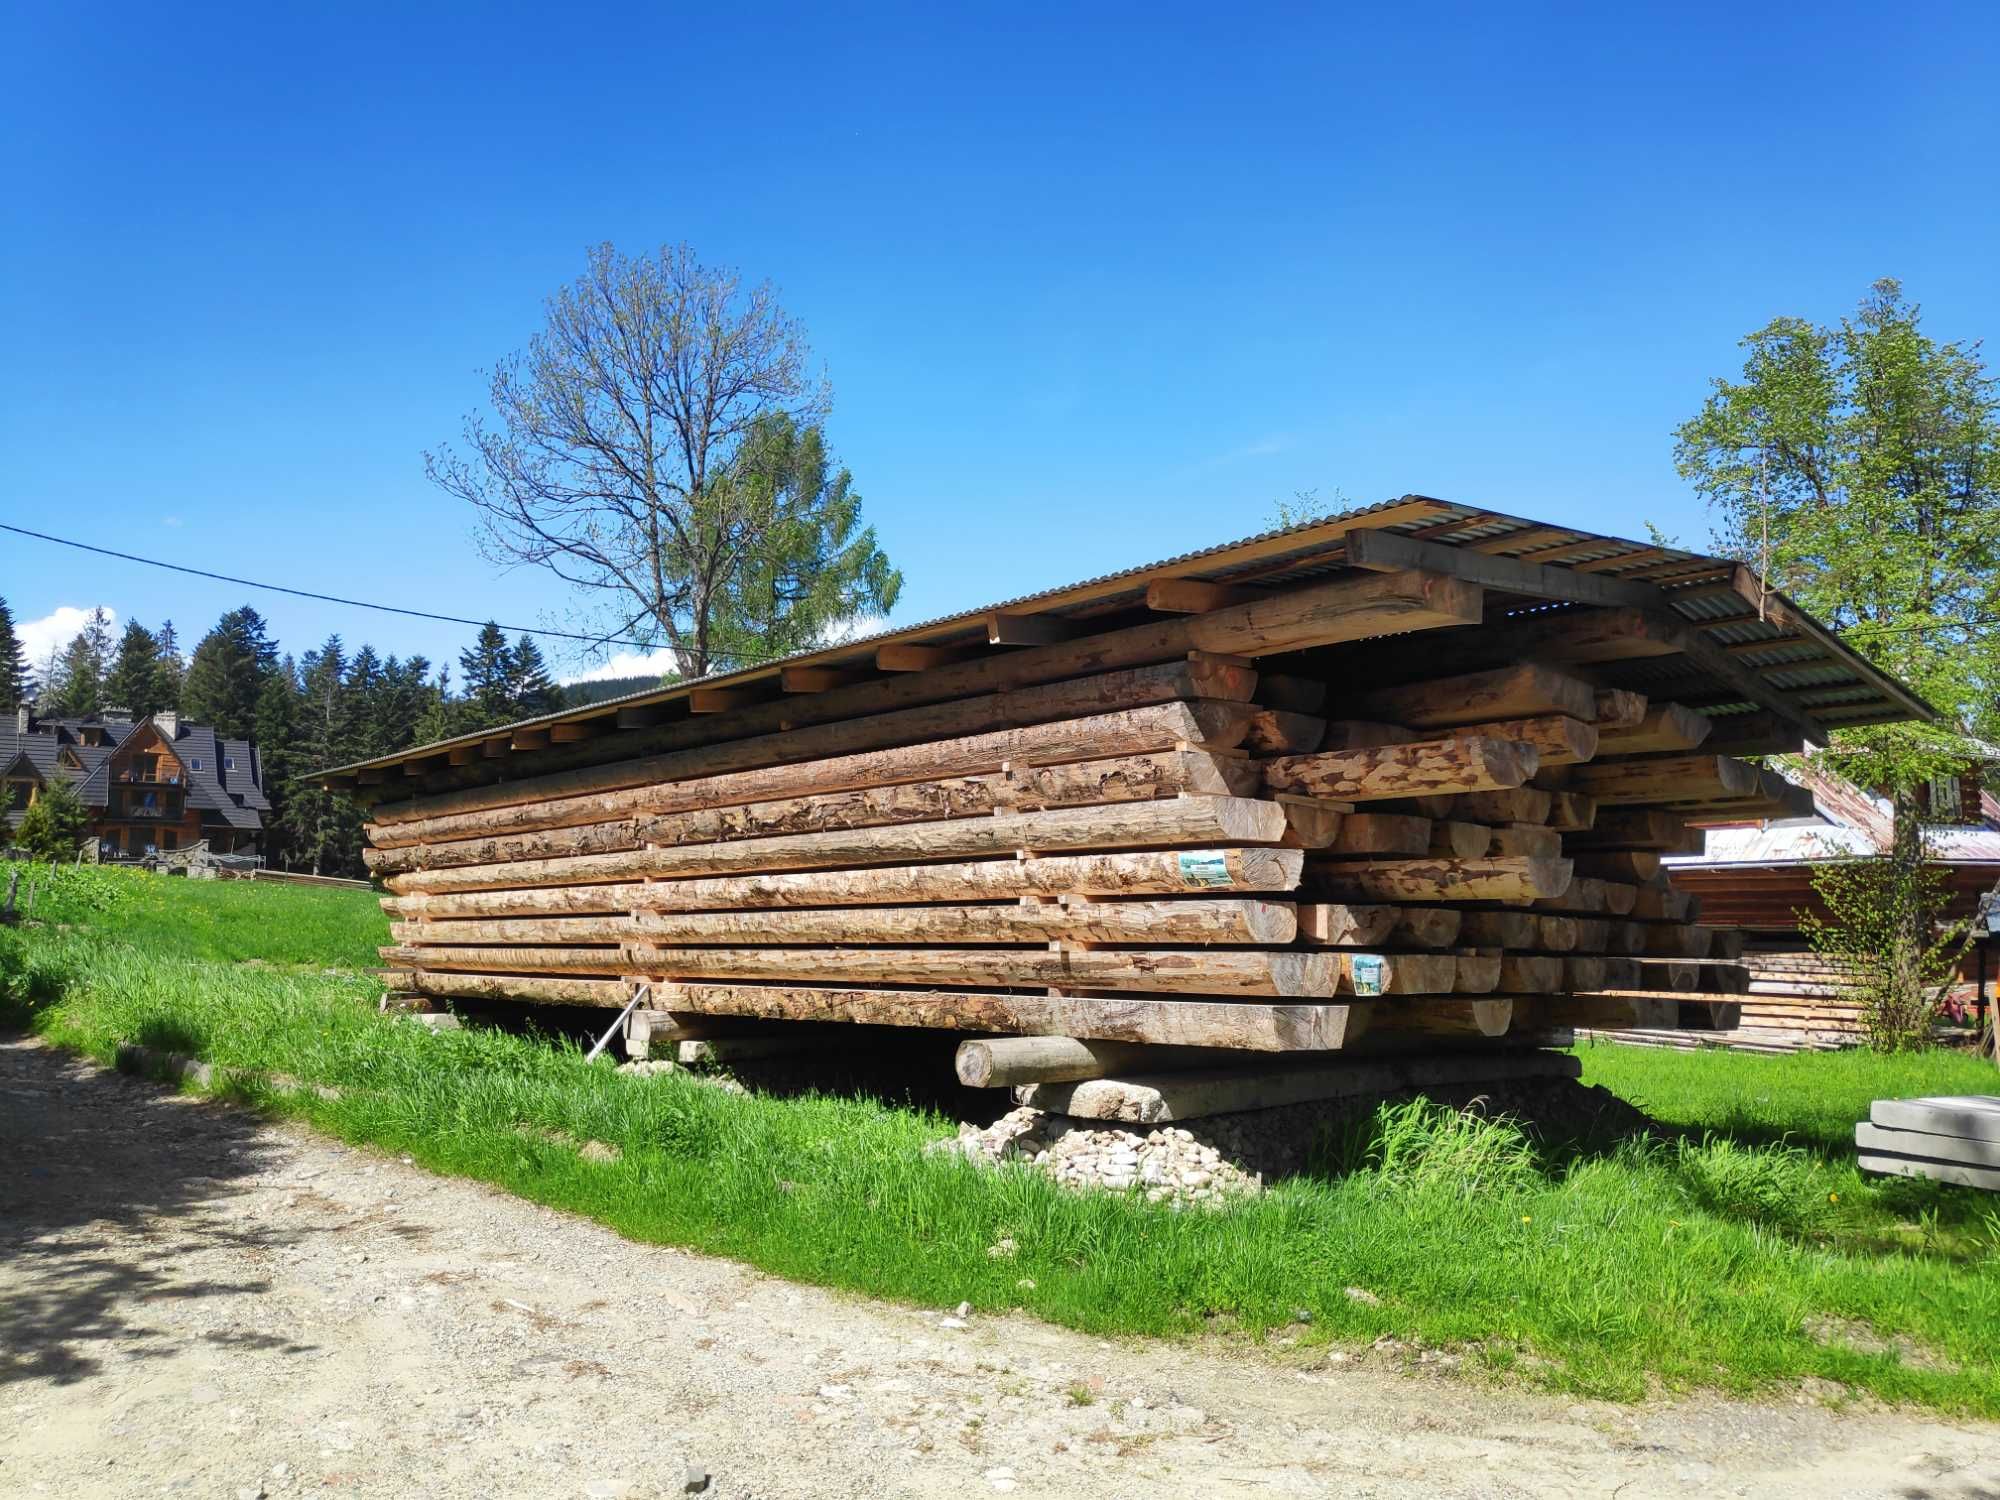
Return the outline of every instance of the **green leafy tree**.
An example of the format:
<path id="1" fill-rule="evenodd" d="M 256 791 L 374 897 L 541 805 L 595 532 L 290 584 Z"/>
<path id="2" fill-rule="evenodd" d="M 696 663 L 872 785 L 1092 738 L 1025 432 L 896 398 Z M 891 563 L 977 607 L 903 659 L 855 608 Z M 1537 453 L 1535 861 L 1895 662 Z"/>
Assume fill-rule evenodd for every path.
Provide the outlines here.
<path id="1" fill-rule="evenodd" d="M 225 615 L 196 647 L 180 691 L 180 710 L 191 721 L 210 725 L 227 738 L 250 737 L 264 679 L 276 664 L 277 650 L 260 615 L 247 604 Z"/>
<path id="2" fill-rule="evenodd" d="M 548 299 L 544 329 L 494 371 L 488 389 L 491 419 L 469 418 L 460 452 L 448 447 L 426 455 L 427 474 L 442 489 L 476 507 L 488 555 L 497 562 L 546 568 L 584 592 L 606 633 L 671 647 L 682 676 L 697 677 L 774 626 L 784 640 L 818 639 L 854 614 L 889 610 L 902 582 L 858 520 L 859 502 L 848 481 L 812 483 L 812 470 L 769 450 L 781 431 L 799 444 L 809 429 L 821 450 L 830 390 L 814 370 L 803 330 L 780 306 L 769 284 L 747 288 L 734 272 L 705 266 L 686 245 L 628 259 L 607 244 L 591 250 L 586 274 Z"/>
<path id="3" fill-rule="evenodd" d="M 54 777 L 41 789 L 35 800 L 23 815 L 14 833 L 14 841 L 39 859 L 57 861 L 73 859 L 88 830 L 88 814 L 74 786 L 66 779 Z"/>
<path id="4" fill-rule="evenodd" d="M 0 599 L 0 712 L 11 713 L 22 704 L 32 702 L 34 684 L 25 648 L 16 631 L 12 615 L 4 599 Z"/>
<path id="5" fill-rule="evenodd" d="M 516 661 L 514 651 L 496 623 L 489 621 L 480 631 L 473 646 L 461 653 L 459 660 L 463 683 L 461 733 L 507 722 L 513 718 Z"/>
<path id="6" fill-rule="evenodd" d="M 165 705 L 159 695 L 158 638 L 135 619 L 129 622 L 121 638 L 104 687 L 104 697 L 107 704 L 125 708 L 138 718 L 149 716 Z"/>
<path id="7" fill-rule="evenodd" d="M 1849 940 L 1838 927 L 1880 950 L 1894 984 L 1889 1029 L 1924 1005 L 1925 959 L 1939 939 L 1937 892 L 1921 877 L 1924 854 L 1916 794 L 1928 778 L 1956 774 L 1982 753 L 1968 736 L 1993 737 L 2000 726 L 2000 409 L 1976 345 L 1933 340 L 1896 281 L 1878 282 L 1853 316 L 1832 327 L 1781 317 L 1749 336 L 1741 380 L 1718 380 L 1701 412 L 1677 429 L 1676 465 L 1718 515 L 1718 543 L 1829 624 L 1858 652 L 1908 683 L 1941 711 L 1941 722 L 1837 730 L 1822 755 L 1833 769 L 1888 796 L 1895 811 L 1890 849 L 1858 866 L 1826 866 L 1821 894 L 1835 918 L 1818 929 L 1830 952 Z M 1884 936 L 1890 913 L 1900 936 Z"/>
<path id="8" fill-rule="evenodd" d="M 107 674 L 112 653 L 110 618 L 102 607 L 93 609 L 84 626 L 58 656 L 46 710 L 55 717 L 79 717 L 95 713 L 104 705 Z"/>

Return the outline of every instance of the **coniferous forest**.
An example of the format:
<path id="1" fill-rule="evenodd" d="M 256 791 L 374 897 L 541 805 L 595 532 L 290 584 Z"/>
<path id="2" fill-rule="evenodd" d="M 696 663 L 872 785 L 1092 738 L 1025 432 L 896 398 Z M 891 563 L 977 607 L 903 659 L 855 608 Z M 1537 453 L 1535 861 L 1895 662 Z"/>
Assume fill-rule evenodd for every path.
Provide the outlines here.
<path id="1" fill-rule="evenodd" d="M 264 843 L 272 866 L 325 874 L 361 875 L 361 815 L 349 800 L 296 779 L 311 770 L 379 755 L 652 685 L 652 678 L 558 687 L 535 640 L 486 624 L 453 666 L 420 656 L 383 656 L 369 643 L 352 648 L 337 634 L 298 655 L 283 651 L 260 614 L 247 604 L 226 614 L 187 650 L 173 621 L 151 628 L 133 620 L 117 635 L 101 609 L 52 660 L 29 662 L 4 598 L 0 600 L 0 714 L 27 703 L 40 718 L 76 717 L 116 707 L 141 718 L 169 708 L 228 737 L 253 739 L 262 755 L 265 789 L 273 804 Z"/>

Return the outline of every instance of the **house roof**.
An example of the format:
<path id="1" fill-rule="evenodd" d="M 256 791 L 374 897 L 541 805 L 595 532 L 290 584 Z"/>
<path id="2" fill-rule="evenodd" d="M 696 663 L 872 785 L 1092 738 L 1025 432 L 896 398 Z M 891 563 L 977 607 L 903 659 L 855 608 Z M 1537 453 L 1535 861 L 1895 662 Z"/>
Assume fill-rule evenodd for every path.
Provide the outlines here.
<path id="1" fill-rule="evenodd" d="M 35 721 L 29 733 L 21 734 L 11 719 L 0 731 L 0 765 L 24 757 L 45 781 L 58 776 L 72 783 L 86 808 L 101 809 L 110 806 L 111 764 L 116 752 L 148 721 L 165 734 L 160 720 L 125 721 L 71 718 Z M 189 805 L 213 815 L 233 828 L 254 833 L 263 827 L 261 814 L 271 809 L 261 785 L 261 765 L 247 741 L 222 741 L 223 754 L 217 755 L 218 740 L 210 727 L 178 721 L 171 743 L 186 767 L 183 783 Z M 81 742 L 86 731 L 103 730 L 107 743 L 94 746 Z M 66 752 L 76 758 L 75 770 L 62 763 Z M 236 770 L 226 769 L 224 759 L 234 757 Z M 18 822 L 19 813 L 10 813 L 10 821 Z"/>
<path id="2" fill-rule="evenodd" d="M 1107 628 L 1144 613 L 1147 585 L 1164 578 L 1283 587 L 1326 581 L 1356 568 L 1355 552 L 1370 554 L 1369 567 L 1421 567 L 1455 574 L 1487 588 L 1489 615 L 1610 607 L 1672 614 L 1706 645 L 1700 670 L 1673 655 L 1622 664 L 1678 696 L 1701 690 L 1703 713 L 1716 716 L 1778 711 L 1822 740 L 1831 728 L 1937 717 L 1930 705 L 1864 659 L 1738 562 L 1651 543 L 1617 538 L 1417 495 L 1408 496 L 787 658 L 614 698 L 310 773 L 326 785 L 352 787 L 360 774 L 412 762 L 446 763 L 449 753 L 548 725 L 616 723 L 620 713 L 643 708 L 683 714 L 696 690 L 775 688 L 782 669 L 817 665 L 872 672 L 880 647 L 905 644 L 985 648 L 994 615 L 1051 616 Z M 1359 532 L 1371 535 L 1365 548 L 1350 542 Z"/>
<path id="3" fill-rule="evenodd" d="M 1888 849 L 1894 825 L 1890 802 L 1859 787 L 1838 774 L 1804 761 L 1789 761 L 1778 769 L 1792 781 L 1812 790 L 1818 820 L 1788 820 L 1763 824 L 1708 827 L 1703 854 L 1670 857 L 1667 863 L 1675 869 L 1792 864 L 1883 853 Z M 1943 863 L 1983 863 L 2000 861 L 2000 800 L 1982 790 L 1977 819 L 1962 825 L 1928 824 L 1925 831 L 1932 855 Z"/>

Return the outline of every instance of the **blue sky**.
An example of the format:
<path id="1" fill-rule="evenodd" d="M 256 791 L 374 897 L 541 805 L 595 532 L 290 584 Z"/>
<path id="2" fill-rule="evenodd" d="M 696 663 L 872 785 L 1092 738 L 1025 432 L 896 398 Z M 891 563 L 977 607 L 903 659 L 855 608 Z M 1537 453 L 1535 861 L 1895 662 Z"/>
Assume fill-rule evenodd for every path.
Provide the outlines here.
<path id="1" fill-rule="evenodd" d="M 677 240 L 778 286 L 834 382 L 831 436 L 907 586 L 895 619 L 913 621 L 1255 531 L 1297 489 L 1364 502 L 1413 491 L 1629 534 L 1650 520 L 1699 543 L 1708 525 L 1672 471 L 1669 432 L 1737 362 L 1736 339 L 1778 313 L 1837 318 L 1881 275 L 1901 276 L 1939 337 L 2000 335 L 2000 12 L 1989 5 L 1430 7 L 1410 21 L 1379 7 L 796 7 L 21 6 L 0 25 L 0 519 L 223 571 L 460 614 L 563 625 L 570 602 L 553 579 L 496 572 L 476 555 L 465 507 L 426 485 L 421 460 L 482 397 L 482 370 L 534 332 L 541 302 L 605 238 L 632 252 Z M 471 632 L 260 595 L 0 536 L 0 590 L 23 621 L 96 604 L 194 636 L 247 596 L 295 651 L 329 633 L 450 659 Z"/>

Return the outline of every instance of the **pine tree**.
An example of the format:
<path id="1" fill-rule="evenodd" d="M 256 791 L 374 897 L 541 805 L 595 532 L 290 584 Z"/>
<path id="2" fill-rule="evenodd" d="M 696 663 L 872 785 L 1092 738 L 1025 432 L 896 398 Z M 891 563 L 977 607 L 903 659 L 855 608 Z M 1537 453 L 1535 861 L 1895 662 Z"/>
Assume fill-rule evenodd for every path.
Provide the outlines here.
<path id="1" fill-rule="evenodd" d="M 295 661 L 287 654 L 266 676 L 257 701 L 253 737 L 261 764 L 263 789 L 273 808 L 266 816 L 265 852 L 267 860 L 277 864 L 289 853 L 289 804 L 293 793 L 292 776 L 314 768 L 301 764 L 297 750 L 298 691 Z"/>
<path id="2" fill-rule="evenodd" d="M 12 615 L 4 599 L 0 597 L 0 712 L 11 713 L 23 703 L 31 703 L 33 696 L 33 680 L 25 650 L 15 630 Z"/>
<path id="3" fill-rule="evenodd" d="M 513 667 L 510 692 L 512 718 L 527 718 L 553 712 L 562 707 L 562 695 L 549 676 L 543 657 L 532 638 L 525 633 L 520 635 L 513 649 Z"/>
<path id="4" fill-rule="evenodd" d="M 249 738 L 254 725 L 256 707 L 264 677 L 276 664 L 276 647 L 270 640 L 263 619 L 248 605 L 226 614 L 200 642 L 189 665 L 180 695 L 180 709 L 191 721 L 212 725 L 225 738 Z"/>
<path id="5" fill-rule="evenodd" d="M 138 718 L 148 717 L 163 706 L 158 697 L 158 639 L 153 633 L 135 620 L 129 622 L 120 640 L 114 660 L 104 686 L 106 705 L 124 708 Z"/>
<path id="6" fill-rule="evenodd" d="M 179 651 L 176 630 L 170 618 L 165 621 L 156 635 L 157 651 L 153 696 L 160 709 L 177 709 L 187 666 Z"/>
<path id="7" fill-rule="evenodd" d="M 490 621 L 480 629 L 475 645 L 461 653 L 459 660 L 463 675 L 463 730 L 469 731 L 504 723 L 515 717 L 513 699 L 515 656 L 498 624 Z"/>
<path id="8" fill-rule="evenodd" d="M 50 697 L 52 716 L 68 718 L 81 717 L 97 712 L 104 704 L 106 677 L 112 652 L 110 617 L 100 606 L 93 610 L 84 626 L 62 651 L 58 660 Z"/>

